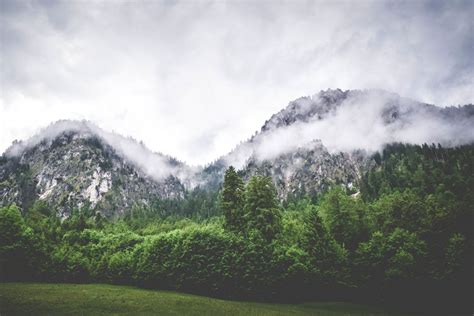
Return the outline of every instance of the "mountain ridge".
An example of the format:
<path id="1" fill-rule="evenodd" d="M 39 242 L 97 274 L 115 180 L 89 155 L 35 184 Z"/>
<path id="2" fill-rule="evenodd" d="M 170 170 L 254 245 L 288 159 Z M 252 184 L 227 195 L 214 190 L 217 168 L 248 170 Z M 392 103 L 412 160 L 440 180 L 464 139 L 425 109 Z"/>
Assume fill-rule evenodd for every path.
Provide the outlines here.
<path id="1" fill-rule="evenodd" d="M 0 166 L 0 204 L 16 202 L 26 208 L 36 199 L 44 200 L 51 204 L 57 205 L 63 217 L 69 216 L 74 208 L 90 208 L 104 211 L 106 216 L 119 216 L 135 205 L 150 207 L 156 199 L 184 199 L 186 193 L 198 188 L 215 192 L 219 189 L 225 169 L 231 165 L 237 166 L 245 180 L 256 174 L 271 176 L 276 186 L 279 198 L 283 200 L 292 195 L 315 195 L 334 184 L 343 185 L 349 188 L 356 188 L 362 173 L 373 165 L 371 154 L 384 144 L 397 142 L 397 137 L 406 142 L 420 133 L 428 140 L 438 140 L 446 146 L 453 146 L 474 141 L 474 105 L 467 105 L 460 107 L 442 108 L 408 99 L 380 90 L 324 90 L 310 97 L 304 97 L 294 100 L 264 123 L 259 132 L 230 152 L 205 166 L 192 167 L 172 157 L 151 151 L 142 143 L 131 138 L 104 131 L 89 121 L 57 121 L 27 140 L 13 143 L 3 154 Z M 439 126 L 442 131 L 430 130 L 432 126 Z M 364 137 L 368 137 L 368 148 L 364 148 L 365 142 Z"/>

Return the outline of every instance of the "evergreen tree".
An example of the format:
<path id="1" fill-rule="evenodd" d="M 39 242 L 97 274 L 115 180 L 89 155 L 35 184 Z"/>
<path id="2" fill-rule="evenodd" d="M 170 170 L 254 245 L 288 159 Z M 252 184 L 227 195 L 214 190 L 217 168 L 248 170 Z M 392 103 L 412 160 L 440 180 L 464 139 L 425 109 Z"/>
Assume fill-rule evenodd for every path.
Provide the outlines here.
<path id="1" fill-rule="evenodd" d="M 281 215 L 278 206 L 278 202 L 276 198 L 276 190 L 270 177 L 254 176 L 250 180 L 246 188 L 245 195 L 245 216 L 247 225 L 250 230 L 254 229 L 260 232 L 267 241 L 272 240 L 281 229 Z"/>
<path id="2" fill-rule="evenodd" d="M 354 250 L 357 246 L 358 242 L 363 239 L 366 232 L 364 213 L 364 205 L 361 200 L 348 196 L 340 187 L 336 187 L 327 192 L 320 204 L 320 214 L 326 226 L 336 241 L 342 245 L 345 249 Z"/>
<path id="3" fill-rule="evenodd" d="M 31 278 L 30 270 L 31 270 L 30 260 L 28 252 L 31 244 L 32 246 L 33 231 L 26 225 L 18 207 L 14 203 L 12 206 L 0 208 L 0 281 L 24 279 Z"/>
<path id="4" fill-rule="evenodd" d="M 236 172 L 233 166 L 231 166 L 226 170 L 223 187 L 221 206 L 223 210 L 225 221 L 225 227 L 233 231 L 240 232 L 244 227 L 244 185 L 243 181 Z"/>
<path id="5" fill-rule="evenodd" d="M 325 226 L 316 208 L 313 205 L 309 210 L 305 217 L 305 228 L 302 240 L 302 247 L 310 256 L 312 265 L 312 269 L 318 279 L 317 282 L 322 282 L 325 284 L 338 280 L 342 281 L 347 278 L 346 263 L 347 257 L 347 253 L 333 238 Z"/>

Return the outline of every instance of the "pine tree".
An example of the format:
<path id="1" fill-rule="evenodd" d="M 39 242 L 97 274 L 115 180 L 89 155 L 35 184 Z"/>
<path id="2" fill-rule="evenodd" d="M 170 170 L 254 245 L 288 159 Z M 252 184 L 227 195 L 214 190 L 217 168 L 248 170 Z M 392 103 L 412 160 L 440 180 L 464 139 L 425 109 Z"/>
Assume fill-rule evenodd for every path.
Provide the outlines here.
<path id="1" fill-rule="evenodd" d="M 317 210 L 314 206 L 310 206 L 305 218 L 305 229 L 302 240 L 303 249 L 310 255 L 313 269 L 325 281 L 335 280 L 337 279 L 342 280 L 347 277 L 347 272 L 345 268 L 345 264 L 347 256 L 347 252 L 334 240 L 325 226 L 322 219 L 319 215 Z"/>
<path id="2" fill-rule="evenodd" d="M 241 232 L 244 227 L 244 217 L 243 219 L 244 211 L 244 185 L 243 181 L 236 172 L 233 166 L 231 166 L 226 170 L 223 187 L 221 206 L 223 210 L 225 221 L 225 227 L 230 230 L 238 232 Z"/>
<path id="3" fill-rule="evenodd" d="M 245 195 L 245 216 L 248 228 L 260 231 L 264 238 L 270 242 L 281 229 L 281 215 L 278 206 L 278 202 L 276 198 L 276 190 L 270 177 L 254 176 L 250 180 L 246 188 Z"/>

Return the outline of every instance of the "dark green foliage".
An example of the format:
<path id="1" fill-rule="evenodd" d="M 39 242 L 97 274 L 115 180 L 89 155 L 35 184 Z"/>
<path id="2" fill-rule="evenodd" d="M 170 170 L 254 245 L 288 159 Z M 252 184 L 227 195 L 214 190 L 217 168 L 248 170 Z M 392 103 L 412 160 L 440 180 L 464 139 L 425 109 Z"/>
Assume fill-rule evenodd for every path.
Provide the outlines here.
<path id="1" fill-rule="evenodd" d="M 428 309 L 425 304 L 420 297 L 429 293 L 430 289 L 425 287 L 424 283 L 426 276 L 426 243 L 420 239 L 417 235 L 400 228 L 396 228 L 392 233 L 385 235 L 380 232 L 375 232 L 369 241 L 360 244 L 355 254 L 353 272 L 356 283 L 360 285 L 360 291 L 376 299 L 385 301 L 396 306 L 409 306 L 413 309 L 421 308 L 418 312 Z"/>
<path id="2" fill-rule="evenodd" d="M 2 281 L 20 279 L 28 279 L 32 277 L 32 273 L 34 269 L 32 259 L 29 255 L 29 251 L 34 249 L 34 237 L 32 229 L 27 226 L 17 206 L 13 204 L 12 206 L 0 208 L 0 277 Z"/>
<path id="3" fill-rule="evenodd" d="M 264 238 L 268 241 L 272 240 L 281 229 L 281 215 L 278 207 L 278 203 L 276 197 L 276 191 L 270 177 L 256 176 L 251 178 L 246 187 L 245 196 L 245 205 L 244 207 L 245 213 L 244 217 L 248 230 L 255 230 L 261 233 Z"/>
<path id="4" fill-rule="evenodd" d="M 0 245 L 4 250 L 7 247 L 15 248 L 15 243 L 20 242 L 24 235 L 25 231 L 27 227 L 25 224 L 19 208 L 13 204 L 12 206 L 6 207 L 0 209 Z"/>
<path id="5" fill-rule="evenodd" d="M 198 220 L 210 218 L 221 214 L 221 210 L 219 204 L 218 192 L 202 189 L 198 187 L 190 191 L 186 192 L 184 198 L 157 199 L 152 202 L 150 206 L 137 205 L 125 211 L 124 218 L 134 226 L 138 227 L 147 225 L 150 221 L 157 220 L 169 217 L 192 218 Z"/>
<path id="6" fill-rule="evenodd" d="M 393 232 L 388 235 L 384 235 L 380 232 L 375 232 L 368 242 L 361 243 L 358 248 L 355 255 L 355 265 L 358 272 L 357 274 L 362 280 L 362 284 L 369 284 L 373 282 L 385 284 L 395 280 L 400 281 L 413 281 L 417 278 L 423 275 L 422 271 L 423 267 L 422 263 L 426 254 L 426 243 L 420 240 L 417 235 L 400 228 L 396 228 Z"/>
<path id="7" fill-rule="evenodd" d="M 307 252 L 310 258 L 310 266 L 314 273 L 315 281 L 319 283 L 320 291 L 323 291 L 329 285 L 347 281 L 347 252 L 337 243 L 324 224 L 315 207 L 310 207 L 305 218 L 305 229 L 302 241 L 302 246 Z"/>
<path id="8" fill-rule="evenodd" d="M 280 205 L 269 177 L 252 177 L 246 187 L 232 168 L 227 172 L 220 202 L 217 193 L 199 189 L 182 200 L 157 201 L 150 207 L 135 205 L 120 219 L 107 221 L 99 214 L 86 207 L 75 210 L 69 218 L 61 221 L 46 203 L 38 200 L 22 211 L 15 205 L 0 208 L 0 260 L 2 280 L 38 280 L 62 282 L 108 282 L 184 291 L 228 298 L 285 301 L 328 299 L 370 300 L 418 312 L 432 311 L 446 314 L 471 313 L 474 197 L 473 146 L 448 149 L 432 146 L 392 145 L 374 159 L 377 165 L 363 176 L 360 195 L 335 186 L 314 200 L 293 198 Z M 178 209 L 174 217 L 167 216 Z"/>
<path id="9" fill-rule="evenodd" d="M 402 192 L 396 192 L 382 196 L 376 201 L 372 203 L 370 212 L 368 214 L 368 219 L 371 227 L 384 232 L 390 232 L 397 228 L 403 228 L 412 232 L 416 231 L 421 232 L 424 228 L 427 218 L 427 209 L 425 204 L 423 198 L 417 195 L 412 190 L 407 190 Z"/>
<path id="10" fill-rule="evenodd" d="M 366 206 L 360 198 L 348 196 L 340 187 L 336 187 L 328 192 L 321 201 L 320 206 L 320 213 L 323 220 L 335 240 L 345 248 L 353 250 L 357 247 L 357 243 L 366 238 L 367 232 L 367 228 L 365 220 L 366 212 Z"/>
<path id="11" fill-rule="evenodd" d="M 374 159 L 377 163 L 376 167 L 364 175 L 361 190 L 365 200 L 373 200 L 383 194 L 413 188 L 418 195 L 434 194 L 448 191 L 458 196 L 468 196 L 472 203 L 474 196 L 471 195 L 474 191 L 474 145 L 467 145 L 451 148 L 443 148 L 434 144 L 421 146 L 404 144 L 393 144 L 386 147 L 383 151 L 382 156 L 375 154 Z"/>
<path id="12" fill-rule="evenodd" d="M 234 168 L 231 165 L 226 171 L 224 178 L 222 193 L 222 200 L 221 205 L 225 221 L 225 227 L 236 232 L 241 232 L 245 228 L 244 215 L 244 185 L 243 180 L 239 177 Z"/>

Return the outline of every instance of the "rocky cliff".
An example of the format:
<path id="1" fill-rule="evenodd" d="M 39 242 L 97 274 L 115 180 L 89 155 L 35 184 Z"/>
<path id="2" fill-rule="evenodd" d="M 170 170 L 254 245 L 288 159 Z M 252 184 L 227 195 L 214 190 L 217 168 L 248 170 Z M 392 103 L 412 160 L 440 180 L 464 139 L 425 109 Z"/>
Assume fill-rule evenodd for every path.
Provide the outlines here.
<path id="1" fill-rule="evenodd" d="M 14 202 L 26 209 L 37 199 L 46 201 L 57 209 L 63 217 L 69 216 L 74 209 L 86 209 L 99 210 L 107 216 L 118 216 L 134 205 L 149 205 L 156 199 L 184 199 L 187 193 L 197 188 L 216 192 L 221 184 L 225 170 L 230 165 L 234 165 L 245 179 L 257 174 L 272 176 L 280 198 L 284 199 L 291 195 L 316 194 L 335 184 L 343 185 L 356 191 L 361 175 L 373 165 L 372 154 L 387 144 L 395 142 L 420 143 L 439 143 L 446 147 L 474 142 L 474 106 L 470 105 L 446 108 L 442 108 L 400 97 L 395 94 L 377 90 L 357 91 L 327 90 L 310 97 L 299 98 L 271 117 L 253 137 L 237 146 L 233 151 L 204 167 L 192 168 L 174 158 L 150 151 L 140 142 L 104 131 L 88 121 L 60 121 L 52 124 L 30 139 L 14 143 L 0 158 L 0 204 L 5 205 Z"/>

